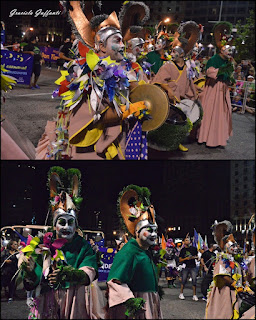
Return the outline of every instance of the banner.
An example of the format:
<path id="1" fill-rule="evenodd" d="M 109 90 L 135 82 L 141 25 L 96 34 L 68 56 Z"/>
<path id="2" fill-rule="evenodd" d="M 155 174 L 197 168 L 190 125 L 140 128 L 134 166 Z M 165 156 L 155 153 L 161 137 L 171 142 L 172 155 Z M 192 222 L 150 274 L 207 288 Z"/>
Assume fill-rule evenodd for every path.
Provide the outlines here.
<path id="1" fill-rule="evenodd" d="M 55 48 L 47 47 L 40 47 L 40 50 L 42 54 L 43 59 L 46 61 L 57 62 L 55 61 L 59 59 L 59 49 Z"/>
<path id="2" fill-rule="evenodd" d="M 99 250 L 101 253 L 101 260 L 103 264 L 101 268 L 98 269 L 98 273 L 99 275 L 98 279 L 99 283 L 101 280 L 102 282 L 107 280 L 108 275 L 113 262 L 114 257 L 116 253 L 116 249 L 112 248 L 110 248 L 100 247 Z"/>
<path id="3" fill-rule="evenodd" d="M 1 50 L 1 66 L 8 70 L 7 74 L 16 78 L 17 79 L 17 83 L 29 85 L 33 67 L 33 56 L 29 54 L 25 54 L 17 52 L 6 50 Z"/>

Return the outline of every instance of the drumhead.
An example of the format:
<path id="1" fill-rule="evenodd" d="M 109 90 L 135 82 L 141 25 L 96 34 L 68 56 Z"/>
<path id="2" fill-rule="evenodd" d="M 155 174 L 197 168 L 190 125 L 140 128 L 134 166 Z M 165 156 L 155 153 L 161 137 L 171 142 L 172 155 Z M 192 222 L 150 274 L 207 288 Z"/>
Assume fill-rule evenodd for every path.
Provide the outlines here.
<path id="1" fill-rule="evenodd" d="M 199 101 L 195 101 L 187 99 L 182 99 L 177 105 L 176 103 L 176 107 L 180 108 L 183 111 L 193 124 L 200 119 L 200 106 L 198 102 Z"/>

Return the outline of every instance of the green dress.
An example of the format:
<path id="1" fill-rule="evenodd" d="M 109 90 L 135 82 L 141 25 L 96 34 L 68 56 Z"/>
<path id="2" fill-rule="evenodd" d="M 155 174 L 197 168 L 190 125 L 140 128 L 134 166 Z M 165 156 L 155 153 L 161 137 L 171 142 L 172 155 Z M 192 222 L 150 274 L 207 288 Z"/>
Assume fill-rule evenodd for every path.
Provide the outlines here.
<path id="1" fill-rule="evenodd" d="M 162 58 L 161 60 L 161 55 L 156 51 L 150 51 L 146 56 L 146 61 L 152 64 L 151 69 L 155 74 L 157 73 L 160 68 L 163 64 L 164 60 Z"/>

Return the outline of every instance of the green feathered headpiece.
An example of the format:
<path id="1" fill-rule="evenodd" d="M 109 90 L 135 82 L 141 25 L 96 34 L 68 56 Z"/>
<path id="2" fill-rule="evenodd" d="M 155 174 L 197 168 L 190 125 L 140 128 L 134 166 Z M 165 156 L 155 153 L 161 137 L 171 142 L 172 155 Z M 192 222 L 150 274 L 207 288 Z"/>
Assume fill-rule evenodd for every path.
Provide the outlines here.
<path id="1" fill-rule="evenodd" d="M 50 168 L 48 172 L 47 186 L 50 192 L 50 199 L 49 204 L 54 216 L 56 209 L 60 208 L 66 211 L 72 209 L 78 211 L 83 200 L 80 196 L 81 188 L 81 174 L 80 170 L 73 168 L 66 170 L 59 166 L 55 166 Z M 56 220 L 56 217 L 53 217 L 53 220 Z"/>
<path id="2" fill-rule="evenodd" d="M 128 232 L 130 235 L 134 235 L 133 229 L 134 231 L 136 225 L 141 217 L 141 216 L 137 217 L 133 217 L 132 214 L 127 211 L 128 207 L 139 207 L 143 212 L 147 211 L 151 204 L 150 198 L 151 194 L 150 190 L 146 187 L 140 187 L 136 185 L 131 184 L 124 188 L 119 194 L 117 202 L 117 213 L 119 217 L 120 221 L 121 228 L 124 232 Z"/>

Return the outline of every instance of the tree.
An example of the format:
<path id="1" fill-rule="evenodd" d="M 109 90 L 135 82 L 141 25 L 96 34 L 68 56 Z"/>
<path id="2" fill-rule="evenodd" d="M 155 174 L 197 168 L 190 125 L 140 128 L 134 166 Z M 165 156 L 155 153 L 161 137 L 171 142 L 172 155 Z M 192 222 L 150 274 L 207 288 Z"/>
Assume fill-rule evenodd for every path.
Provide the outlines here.
<path id="1" fill-rule="evenodd" d="M 250 15 L 246 20 L 246 24 L 242 25 L 241 20 L 238 21 L 236 25 L 237 32 L 237 36 L 233 44 L 237 47 L 236 48 L 237 53 L 235 59 L 239 62 L 242 60 L 250 60 L 255 61 L 255 15 L 254 10 L 250 10 Z"/>

